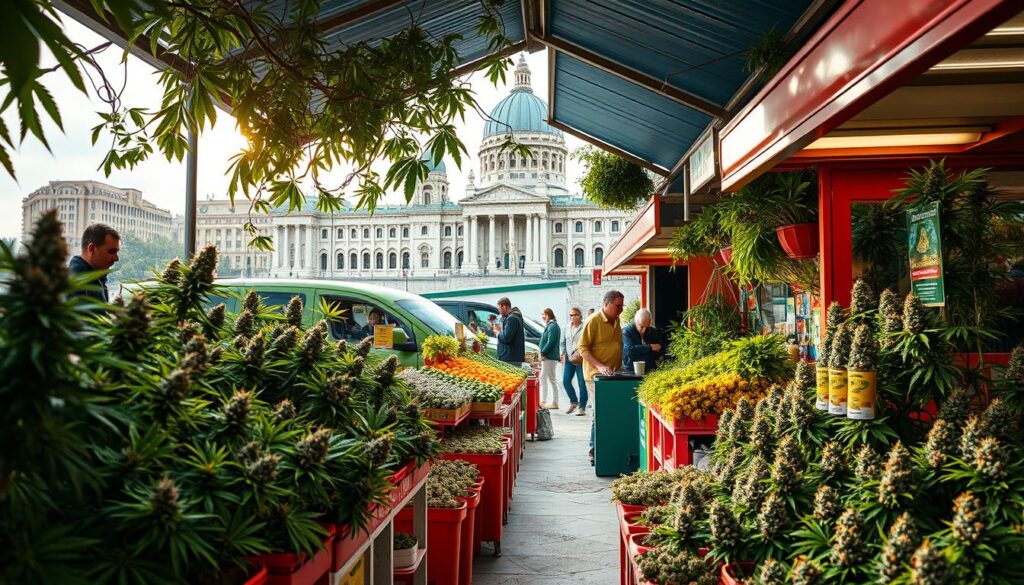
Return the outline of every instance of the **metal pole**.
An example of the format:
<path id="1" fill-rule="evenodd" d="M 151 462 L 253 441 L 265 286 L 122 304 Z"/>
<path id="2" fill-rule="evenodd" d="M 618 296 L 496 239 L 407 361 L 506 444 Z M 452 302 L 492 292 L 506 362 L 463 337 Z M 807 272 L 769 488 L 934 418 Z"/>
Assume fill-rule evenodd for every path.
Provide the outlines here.
<path id="1" fill-rule="evenodd" d="M 197 219 L 197 153 L 198 139 L 197 130 L 194 128 L 189 131 L 188 140 L 188 149 L 186 159 L 186 186 L 185 193 L 186 197 L 185 212 L 185 257 L 190 260 L 196 253 Z"/>

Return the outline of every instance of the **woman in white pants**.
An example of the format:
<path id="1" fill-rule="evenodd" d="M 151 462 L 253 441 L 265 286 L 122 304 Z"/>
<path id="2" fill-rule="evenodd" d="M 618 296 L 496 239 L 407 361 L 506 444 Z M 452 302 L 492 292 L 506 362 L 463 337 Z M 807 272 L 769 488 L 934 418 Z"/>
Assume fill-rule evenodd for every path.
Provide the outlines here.
<path id="1" fill-rule="evenodd" d="M 540 340 L 540 350 L 542 361 L 540 380 L 541 397 L 540 401 L 542 408 L 558 409 L 558 397 L 559 393 L 557 381 L 557 368 L 560 356 L 559 347 L 561 336 L 560 328 L 556 321 L 553 311 L 549 307 L 542 310 L 541 319 L 546 325 Z"/>

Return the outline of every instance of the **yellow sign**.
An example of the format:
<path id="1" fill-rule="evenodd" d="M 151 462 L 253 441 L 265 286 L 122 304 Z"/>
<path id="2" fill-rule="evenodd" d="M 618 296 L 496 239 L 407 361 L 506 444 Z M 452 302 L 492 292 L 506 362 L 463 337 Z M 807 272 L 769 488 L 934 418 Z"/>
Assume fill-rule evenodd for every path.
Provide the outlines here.
<path id="1" fill-rule="evenodd" d="M 394 346 L 394 325 L 374 325 L 373 342 L 373 349 L 392 349 Z"/>
<path id="2" fill-rule="evenodd" d="M 455 322 L 455 333 L 456 337 L 460 342 L 465 340 L 465 336 L 464 325 L 460 322 Z"/>

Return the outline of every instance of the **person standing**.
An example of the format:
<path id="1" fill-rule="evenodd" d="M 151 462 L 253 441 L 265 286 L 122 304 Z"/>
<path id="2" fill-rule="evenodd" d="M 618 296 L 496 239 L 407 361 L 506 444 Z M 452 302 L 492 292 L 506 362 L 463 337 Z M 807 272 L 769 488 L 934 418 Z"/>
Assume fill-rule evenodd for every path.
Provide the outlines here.
<path id="1" fill-rule="evenodd" d="M 561 361 L 563 365 L 563 377 L 562 382 L 566 393 L 570 400 L 570 406 L 565 414 L 571 414 L 578 409 L 577 416 L 585 416 L 588 399 L 588 393 L 584 380 L 583 363 L 573 363 L 572 356 L 577 351 L 578 345 L 583 329 L 582 311 L 577 307 L 570 309 L 570 321 L 564 332 L 561 348 Z M 574 378 L 576 382 L 576 388 L 572 387 Z M 579 393 L 579 398 L 577 398 L 577 389 Z"/>
<path id="2" fill-rule="evenodd" d="M 549 307 L 542 310 L 541 319 L 546 325 L 540 339 L 540 351 L 542 360 L 540 376 L 541 400 L 541 407 L 558 410 L 558 405 L 557 367 L 559 360 L 559 340 L 561 336 L 561 331 L 553 312 Z"/>
<path id="3" fill-rule="evenodd" d="M 652 315 L 649 309 L 641 308 L 636 312 L 632 323 L 623 329 L 623 371 L 634 373 L 634 362 L 645 361 L 645 371 L 649 372 L 655 369 L 657 365 L 657 359 L 661 356 L 662 346 L 660 333 L 652 325 Z"/>
<path id="4" fill-rule="evenodd" d="M 596 398 L 594 377 L 599 374 L 607 376 L 612 375 L 614 371 L 622 362 L 623 339 L 619 319 L 624 307 L 624 295 L 615 289 L 604 294 L 601 310 L 588 318 L 583 328 L 578 348 L 583 358 L 585 384 L 590 395 L 592 403 L 592 410 L 596 411 Z M 589 456 L 591 464 L 594 465 L 594 419 L 592 419 Z"/>
<path id="5" fill-rule="evenodd" d="M 121 239 L 119 233 L 109 225 L 101 223 L 95 223 L 88 226 L 83 232 L 81 253 L 72 257 L 68 263 L 69 273 L 73 275 L 110 269 L 119 259 L 120 243 Z M 98 277 L 90 283 L 96 286 L 94 290 L 82 291 L 72 296 L 90 296 L 104 303 L 109 303 L 109 294 L 107 288 L 107 274 Z"/>
<path id="6" fill-rule="evenodd" d="M 499 360 L 510 364 L 521 365 L 525 360 L 525 340 L 522 316 L 514 312 L 509 298 L 503 297 L 498 300 L 497 305 L 501 318 L 501 325 L 495 324 L 493 329 L 497 340 L 497 356 Z"/>

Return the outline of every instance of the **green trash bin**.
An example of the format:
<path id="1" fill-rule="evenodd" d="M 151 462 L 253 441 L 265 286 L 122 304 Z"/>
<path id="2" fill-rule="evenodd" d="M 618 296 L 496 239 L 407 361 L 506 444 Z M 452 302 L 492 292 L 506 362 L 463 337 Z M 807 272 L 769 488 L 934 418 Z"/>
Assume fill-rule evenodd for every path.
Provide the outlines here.
<path id="1" fill-rule="evenodd" d="M 631 374 L 618 374 L 610 376 L 595 376 L 596 407 L 595 412 L 595 472 L 597 476 L 616 476 L 632 473 L 638 470 L 640 459 L 640 448 L 638 421 L 638 405 L 636 390 L 643 377 Z"/>

